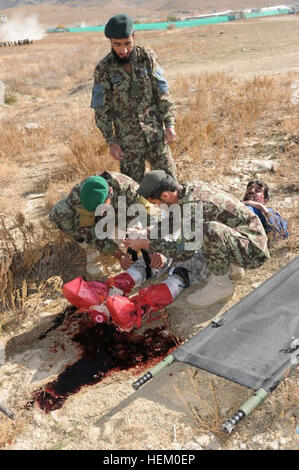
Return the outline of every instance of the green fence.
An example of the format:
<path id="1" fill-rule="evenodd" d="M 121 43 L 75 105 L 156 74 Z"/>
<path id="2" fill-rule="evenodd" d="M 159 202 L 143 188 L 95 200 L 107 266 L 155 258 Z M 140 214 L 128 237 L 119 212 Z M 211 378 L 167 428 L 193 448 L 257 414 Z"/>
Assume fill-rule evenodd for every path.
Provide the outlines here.
<path id="1" fill-rule="evenodd" d="M 185 28 L 213 24 L 222 23 L 238 19 L 237 15 L 232 14 L 228 15 L 222 15 L 181 21 L 171 22 L 143 23 L 134 24 L 135 31 L 158 30 L 165 30 L 171 27 L 178 28 Z M 80 27 L 58 28 L 51 28 L 47 30 L 48 33 L 61 32 L 70 32 L 74 33 L 79 32 L 97 32 L 104 31 L 105 25 L 94 25 L 96 26 Z M 288 8 L 284 9 L 280 9 L 260 12 L 262 11 L 244 13 L 245 18 L 259 17 L 277 15 L 293 13 L 291 9 Z"/>
<path id="2" fill-rule="evenodd" d="M 170 27 L 182 28 L 191 27 L 207 24 L 214 24 L 226 22 L 230 20 L 229 16 L 225 15 L 221 15 L 223 16 L 203 18 L 198 19 L 181 21 L 171 22 L 144 23 L 139 23 L 134 25 L 134 29 L 137 31 L 154 30 L 165 30 Z M 104 31 L 105 26 L 101 25 L 102 26 L 82 27 L 72 27 L 66 29 L 70 32 L 87 32 Z"/>
<path id="3" fill-rule="evenodd" d="M 261 11 L 245 13 L 245 18 L 261 17 L 268 16 L 279 15 L 292 13 L 292 10 L 290 9 L 276 9 L 278 10 Z"/>

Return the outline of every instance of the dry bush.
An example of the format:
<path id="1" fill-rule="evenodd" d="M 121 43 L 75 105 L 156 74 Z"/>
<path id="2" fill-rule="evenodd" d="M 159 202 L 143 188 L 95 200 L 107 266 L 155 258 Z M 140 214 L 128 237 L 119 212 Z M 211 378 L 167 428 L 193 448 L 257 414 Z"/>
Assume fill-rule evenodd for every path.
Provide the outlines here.
<path id="1" fill-rule="evenodd" d="M 74 185 L 73 181 L 66 180 L 62 180 L 57 182 L 51 181 L 48 186 L 45 197 L 45 201 L 46 205 L 50 208 L 60 200 L 68 195 L 70 191 Z"/>
<path id="2" fill-rule="evenodd" d="M 12 181 L 16 181 L 19 177 L 20 175 L 20 171 L 21 171 L 19 166 L 16 162 L 12 161 L 7 161 L 3 162 L 2 163 L 0 159 L 0 184 L 6 184 Z M 11 201 L 10 199 L 10 203 L 11 205 Z"/>
<path id="3" fill-rule="evenodd" d="M 25 200 L 21 196 L 17 194 L 13 194 L 13 195 L 8 193 L 6 194 L 0 193 L 0 217 L 4 215 L 9 215 L 13 212 L 15 212 L 15 208 L 17 207 L 18 211 L 23 211 L 25 206 Z M 0 172 L 2 168 L 2 165 L 5 167 L 5 164 L 1 164 L 0 165 Z M 15 170 L 19 173 L 20 175 L 19 170 Z M 13 200 L 13 208 L 12 205 L 12 198 Z M 15 174 L 17 178 L 17 173 L 15 173 Z M 1 175 L 0 177 L 0 183 L 1 181 Z"/>
<path id="4" fill-rule="evenodd" d="M 108 153 L 107 143 L 92 120 L 90 126 L 90 130 L 85 130 L 80 127 L 75 127 L 69 138 L 68 145 L 71 152 L 64 157 L 66 161 L 75 172 L 76 174 L 76 178 L 80 177 L 83 178 L 108 169 L 114 171 L 119 171 L 118 164 Z"/>
<path id="5" fill-rule="evenodd" d="M 265 401 L 260 406 L 256 408 L 252 414 L 244 419 L 240 425 L 239 431 L 247 437 L 262 433 L 268 433 L 272 431 L 276 431 L 280 426 L 284 429 L 288 429 L 291 434 L 295 433 L 296 421 L 293 413 L 298 405 L 299 393 L 296 377 L 296 372 L 292 372 L 293 377 L 284 379 L 274 391 L 268 395 Z"/>
<path id="6" fill-rule="evenodd" d="M 9 445 L 20 433 L 23 429 L 24 429 L 25 425 L 24 419 L 13 421 L 5 417 L 1 420 L 0 425 L 0 449 L 3 449 L 7 444 Z"/>
<path id="7" fill-rule="evenodd" d="M 16 325 L 24 317 L 23 315 L 35 311 L 39 304 L 40 298 L 44 296 L 47 290 L 53 293 L 61 286 L 63 276 L 70 266 L 80 262 L 82 255 L 77 243 L 65 237 L 62 233 L 46 223 L 33 224 L 25 219 L 21 213 L 14 217 L 11 229 L 7 226 L 5 217 L 0 218 L 0 230 L 1 250 L 2 254 L 0 272 L 0 296 L 1 300 L 0 307 L 0 329 L 12 324 Z"/>
<path id="8" fill-rule="evenodd" d="M 176 128 L 177 136 L 176 144 L 171 148 L 178 165 L 179 178 L 185 179 L 189 177 L 190 168 L 184 164 L 186 160 L 194 165 L 199 164 L 203 179 L 209 179 L 218 174 L 228 171 L 233 159 L 240 156 L 240 151 L 245 139 L 257 136 L 260 131 L 270 130 L 280 120 L 283 124 L 280 128 L 286 132 L 295 131 L 298 121 L 294 107 L 290 102 L 290 85 L 292 81 L 292 76 L 286 76 L 287 82 L 281 87 L 282 77 L 272 77 L 256 76 L 250 79 L 238 79 L 223 73 L 205 73 L 188 77 L 178 77 L 172 89 L 177 106 Z M 108 153 L 107 144 L 92 120 L 90 126 L 85 129 L 75 123 L 71 127 L 73 131 L 70 136 L 68 144 L 71 154 L 65 158 L 71 168 L 80 176 L 87 176 L 106 168 L 118 170 L 118 163 L 112 160 Z M 260 132 L 259 139 L 264 138 Z"/>
<path id="9" fill-rule="evenodd" d="M 66 37 L 64 43 L 57 43 L 55 36 L 48 39 L 46 46 L 41 43 L 36 43 L 30 54 L 14 55 L 14 50 L 7 51 L 12 55 L 5 60 L 3 69 L 2 78 L 7 86 L 11 94 L 17 93 L 21 94 L 32 95 L 44 98 L 48 98 L 50 94 L 58 95 L 64 90 L 72 86 L 79 81 L 83 81 L 91 78 L 95 65 L 99 59 L 98 47 L 90 48 L 89 42 L 76 44 L 76 38 L 70 37 L 70 42 Z M 22 77 L 20 78 L 19 70 L 22 70 Z M 98 46 L 101 41 L 96 41 Z"/>
<path id="10" fill-rule="evenodd" d="M 175 385 L 175 392 L 191 415 L 195 422 L 200 432 L 211 432 L 214 434 L 219 435 L 221 431 L 221 424 L 223 420 L 220 412 L 218 400 L 213 382 L 210 379 L 208 383 L 209 390 L 207 390 L 207 386 L 204 387 L 206 396 L 205 398 L 200 390 L 200 384 L 196 378 L 198 371 L 194 371 L 188 370 L 189 381 L 190 383 L 190 388 L 188 388 L 188 393 L 191 400 L 186 397 L 186 391 L 182 391 L 179 386 Z M 198 402 L 198 406 L 194 406 L 194 402 Z M 200 411 L 204 409 L 204 412 Z"/>
<path id="11" fill-rule="evenodd" d="M 24 152 L 29 151 L 36 151 L 44 148 L 49 144 L 50 136 L 50 128 L 46 124 L 37 128 L 30 129 L 25 127 L 21 127 L 12 121 L 0 122 L 0 131 L 1 135 L 0 146 L 0 165 L 3 161 L 7 161 L 11 162 L 11 157 L 17 157 L 17 160 L 20 161 Z"/>
<path id="12" fill-rule="evenodd" d="M 274 113 L 279 113 L 283 106 L 290 112 L 289 91 L 287 87 L 278 87 L 278 79 L 271 77 L 256 77 L 245 80 L 236 79 L 223 73 L 215 73 L 213 74 L 201 74 L 197 76 L 178 78 L 173 88 L 179 107 L 176 126 L 178 138 L 174 151 L 175 158 L 179 161 L 187 154 L 193 162 L 203 163 L 210 159 L 214 162 L 209 171 L 210 175 L 217 173 L 230 164 L 230 160 L 237 157 L 245 137 L 254 136 L 259 126 L 264 123 L 265 119 L 273 119 Z M 295 122 L 290 117 L 286 125 Z"/>

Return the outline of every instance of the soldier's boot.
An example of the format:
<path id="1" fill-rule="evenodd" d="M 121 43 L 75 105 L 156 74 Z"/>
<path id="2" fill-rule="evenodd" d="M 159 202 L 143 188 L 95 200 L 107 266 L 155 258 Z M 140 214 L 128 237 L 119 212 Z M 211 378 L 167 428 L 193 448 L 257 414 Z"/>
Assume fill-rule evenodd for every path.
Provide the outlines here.
<path id="1" fill-rule="evenodd" d="M 86 265 L 85 269 L 86 273 L 86 280 L 91 281 L 97 280 L 103 277 L 102 265 L 100 252 L 95 248 L 83 241 L 78 242 L 80 246 L 86 253 Z"/>
<path id="2" fill-rule="evenodd" d="M 86 255 L 86 276 L 87 280 L 91 281 L 100 279 L 103 276 L 101 256 L 99 250 L 88 245 L 85 247 Z"/>
<path id="3" fill-rule="evenodd" d="M 138 294 L 130 298 L 117 295 L 109 297 L 106 302 L 106 306 L 111 316 L 111 321 L 117 329 L 122 332 L 130 332 L 134 328 L 140 328 L 143 320 L 154 312 L 163 308 L 172 303 L 181 293 L 188 284 L 184 278 L 178 274 L 175 274 L 168 277 L 164 283 L 154 285 L 141 289 Z"/>
<path id="4" fill-rule="evenodd" d="M 228 274 L 217 276 L 211 274 L 206 285 L 188 296 L 187 300 L 190 304 L 195 305 L 201 307 L 205 307 L 213 305 L 220 302 L 223 302 L 231 298 L 234 294 L 234 287 L 232 282 L 230 278 L 230 272 L 226 273 Z"/>
<path id="5" fill-rule="evenodd" d="M 245 275 L 244 269 L 241 267 L 237 265 L 231 263 L 230 266 L 230 279 L 233 280 L 241 280 Z"/>

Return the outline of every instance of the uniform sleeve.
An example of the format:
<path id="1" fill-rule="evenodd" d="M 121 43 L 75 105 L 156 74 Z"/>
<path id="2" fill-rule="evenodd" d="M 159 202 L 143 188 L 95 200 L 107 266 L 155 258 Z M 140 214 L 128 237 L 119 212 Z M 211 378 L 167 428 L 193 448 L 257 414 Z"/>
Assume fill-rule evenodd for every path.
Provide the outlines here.
<path id="1" fill-rule="evenodd" d="M 108 238 L 103 240 L 95 239 L 93 244 L 101 253 L 106 254 L 112 255 L 118 247 L 118 245 L 112 240 Z"/>
<path id="2" fill-rule="evenodd" d="M 160 253 L 169 258 L 173 258 L 175 262 L 176 261 L 186 261 L 194 256 L 194 250 L 188 251 L 184 249 L 184 242 L 180 240 L 175 241 L 161 240 L 155 240 L 151 241 L 150 248 L 150 252 L 155 252 Z"/>
<path id="3" fill-rule="evenodd" d="M 116 140 L 114 136 L 112 120 L 112 108 L 111 110 L 112 96 L 111 89 L 109 81 L 105 74 L 104 67 L 100 64 L 98 64 L 95 70 L 94 75 L 94 82 L 92 92 L 91 106 L 94 110 L 95 116 L 95 121 L 97 126 L 100 130 L 107 143 L 109 146 L 116 142 Z"/>
<path id="4" fill-rule="evenodd" d="M 168 235 L 165 235 L 162 230 L 163 226 L 163 220 L 164 218 L 162 214 L 160 220 L 157 220 L 156 225 L 154 232 L 153 232 L 158 238 L 150 240 L 150 252 L 158 252 L 165 255 L 167 257 L 172 258 L 176 261 L 184 261 L 190 259 L 194 254 L 194 250 L 188 250 L 185 242 L 182 225 L 177 231 L 174 226 L 173 216 L 170 212 L 169 217 L 169 223 L 167 223 Z"/>
<path id="5" fill-rule="evenodd" d="M 156 55 L 151 51 L 150 57 L 151 65 L 151 78 L 153 86 L 153 91 L 155 98 L 157 108 L 161 119 L 164 123 L 166 127 L 174 126 L 175 122 L 175 118 L 174 103 L 171 98 L 169 92 L 169 86 L 164 74 L 163 70 L 160 65 L 159 61 Z"/>

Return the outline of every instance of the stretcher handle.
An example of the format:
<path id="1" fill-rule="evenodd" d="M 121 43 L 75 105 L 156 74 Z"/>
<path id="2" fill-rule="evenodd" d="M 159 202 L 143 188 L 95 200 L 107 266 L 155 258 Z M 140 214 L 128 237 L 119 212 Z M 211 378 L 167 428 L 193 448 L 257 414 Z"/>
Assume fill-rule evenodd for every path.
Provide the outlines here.
<path id="1" fill-rule="evenodd" d="M 145 374 L 131 385 L 136 390 L 137 390 L 143 385 L 147 382 L 153 377 L 159 373 L 168 366 L 172 364 L 173 363 L 175 359 L 172 355 L 168 355 L 159 363 L 151 369 Z"/>
<path id="2" fill-rule="evenodd" d="M 13 420 L 14 418 L 15 420 L 15 414 L 9 410 L 9 409 L 4 406 L 5 405 L 0 404 L 0 411 L 2 412 L 8 417 Z"/>
<path id="3" fill-rule="evenodd" d="M 262 388 L 260 388 L 255 392 L 253 396 L 250 397 L 231 418 L 222 425 L 222 429 L 226 432 L 230 434 L 232 431 L 239 423 L 244 417 L 249 415 L 267 396 L 268 392 Z"/>
<path id="4" fill-rule="evenodd" d="M 143 385 L 153 377 L 153 375 L 149 372 L 148 372 L 145 374 L 132 384 L 132 386 L 136 391 Z"/>

